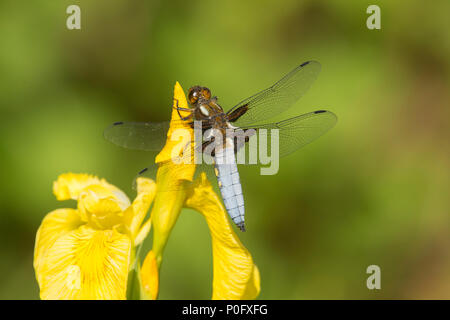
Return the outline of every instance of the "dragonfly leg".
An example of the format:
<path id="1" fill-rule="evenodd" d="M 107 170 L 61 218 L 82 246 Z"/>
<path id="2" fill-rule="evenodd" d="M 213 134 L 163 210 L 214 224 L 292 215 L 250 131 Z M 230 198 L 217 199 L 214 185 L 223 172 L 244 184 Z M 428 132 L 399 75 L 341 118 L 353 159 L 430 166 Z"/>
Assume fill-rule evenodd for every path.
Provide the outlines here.
<path id="1" fill-rule="evenodd" d="M 190 108 L 183 108 L 179 107 L 178 103 L 178 99 L 174 98 L 172 99 L 177 103 L 175 103 L 176 105 L 174 107 L 175 109 L 180 110 L 188 111 L 192 111 L 192 109 Z"/>
<path id="2" fill-rule="evenodd" d="M 192 109 L 188 108 L 182 108 L 178 106 L 178 99 L 176 99 L 174 98 L 175 103 L 176 101 L 174 108 L 177 109 L 178 114 L 181 119 L 183 120 L 187 120 L 193 116 Z M 185 117 L 182 117 L 180 113 L 180 110 L 185 111 L 191 111 L 191 114 Z"/>

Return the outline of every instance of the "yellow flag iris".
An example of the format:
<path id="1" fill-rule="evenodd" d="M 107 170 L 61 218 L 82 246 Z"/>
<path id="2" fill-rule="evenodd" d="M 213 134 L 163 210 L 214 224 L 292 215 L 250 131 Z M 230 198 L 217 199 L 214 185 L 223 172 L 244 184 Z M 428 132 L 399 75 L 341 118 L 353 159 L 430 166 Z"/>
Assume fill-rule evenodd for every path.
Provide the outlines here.
<path id="1" fill-rule="evenodd" d="M 126 299 L 128 286 L 138 278 L 139 284 L 139 298 L 157 299 L 159 287 L 159 274 L 165 245 L 183 207 L 195 209 L 205 217 L 211 234 L 213 254 L 213 274 L 212 299 L 255 299 L 260 291 L 260 279 L 259 272 L 249 252 L 239 240 L 230 223 L 220 197 L 215 193 L 204 173 L 194 181 L 195 164 L 175 164 L 170 161 L 174 149 L 179 141 L 172 141 L 176 129 L 190 130 L 193 138 L 193 129 L 180 119 L 178 112 L 174 109 L 166 145 L 155 160 L 159 165 L 156 180 L 137 178 L 137 196 L 132 203 L 122 191 L 104 180 L 91 175 L 67 173 L 59 176 L 53 187 L 53 191 L 58 200 L 77 200 L 77 209 L 64 208 L 50 212 L 43 220 L 36 235 L 34 266 L 42 299 Z M 135 249 L 148 235 L 153 224 L 153 246 L 140 268 L 139 260 L 135 265 Z M 189 108 L 181 85 L 175 84 L 174 99 L 180 108 Z M 136 279 L 129 280 L 129 270 L 135 270 L 138 275 Z M 153 202 L 151 217 L 144 222 L 148 209 Z M 179 111 L 184 118 L 190 111 Z M 172 190 L 162 192 L 156 190 Z"/>
<path id="2" fill-rule="evenodd" d="M 137 182 L 138 195 L 132 204 L 122 191 L 104 180 L 90 175 L 69 173 L 59 176 L 52 189 L 58 200 L 74 199 L 78 201 L 77 209 L 58 209 L 49 213 L 42 222 L 36 236 L 34 259 L 34 266 L 40 289 L 41 299 L 126 299 L 128 274 L 135 247 L 145 238 L 150 229 L 150 220 L 143 222 L 156 191 L 156 185 L 151 179 L 139 178 Z"/>
<path id="3" fill-rule="evenodd" d="M 178 142 L 172 140 L 172 134 L 175 129 L 181 128 L 192 131 L 190 137 L 194 136 L 192 128 L 181 121 L 178 112 L 174 109 L 172 113 L 171 127 L 169 131 L 166 145 L 157 157 L 155 162 L 160 163 L 156 180 L 158 188 L 165 189 L 165 185 L 169 184 L 173 185 L 180 184 L 178 190 L 157 193 L 151 213 L 153 229 L 153 247 L 144 261 L 141 271 L 143 286 L 149 296 L 156 299 L 158 291 L 158 271 L 162 261 L 163 251 L 171 231 L 183 207 L 192 208 L 201 213 L 205 218 L 209 227 L 212 240 L 213 256 L 213 276 L 212 299 L 253 299 L 258 296 L 260 289 L 260 278 L 258 269 L 254 263 L 251 255 L 239 240 L 228 219 L 226 211 L 219 196 L 215 192 L 203 173 L 195 182 L 191 182 L 195 169 L 195 164 L 174 164 L 167 160 L 171 158 L 173 149 Z M 181 108 L 189 108 L 183 90 L 177 81 L 174 91 L 174 102 Z M 179 111 L 182 117 L 188 116 L 189 111 Z M 173 170 L 173 166 L 177 166 L 177 170 Z"/>

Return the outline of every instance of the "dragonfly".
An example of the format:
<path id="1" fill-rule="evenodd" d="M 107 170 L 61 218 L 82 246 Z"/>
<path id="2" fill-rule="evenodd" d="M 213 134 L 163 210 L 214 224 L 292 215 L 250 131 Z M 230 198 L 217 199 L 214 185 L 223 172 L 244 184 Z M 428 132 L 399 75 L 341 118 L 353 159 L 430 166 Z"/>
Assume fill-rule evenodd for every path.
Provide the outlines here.
<path id="1" fill-rule="evenodd" d="M 212 96 L 210 88 L 198 85 L 190 88 L 187 96 L 188 108 L 180 108 L 177 103 L 173 104 L 180 116 L 180 121 L 187 123 L 192 126 L 196 120 L 202 124 L 202 133 L 211 128 L 223 134 L 227 130 L 239 130 L 244 133 L 251 129 L 257 134 L 262 130 L 278 130 L 279 154 L 280 158 L 290 154 L 321 136 L 334 126 L 337 121 L 337 117 L 333 112 L 325 110 L 318 110 L 276 122 L 267 122 L 272 118 L 289 109 L 305 94 L 317 77 L 321 69 L 320 63 L 316 61 L 308 61 L 299 65 L 271 86 L 239 102 L 226 112 L 218 102 L 218 98 Z M 239 144 L 236 139 L 224 138 L 219 147 L 217 142 L 211 154 L 215 174 L 224 204 L 230 218 L 241 231 L 245 231 L 245 211 L 244 200 L 236 157 L 238 150 L 251 139 L 246 138 Z M 162 149 L 167 138 L 170 122 L 120 122 L 114 123 L 104 131 L 104 137 L 111 142 L 121 147 L 138 150 L 153 151 L 158 151 Z M 204 153 L 206 148 L 214 143 L 214 138 L 202 143 L 195 149 Z M 182 117 L 180 111 L 187 111 L 187 116 Z M 146 172 L 147 168 L 140 172 Z"/>

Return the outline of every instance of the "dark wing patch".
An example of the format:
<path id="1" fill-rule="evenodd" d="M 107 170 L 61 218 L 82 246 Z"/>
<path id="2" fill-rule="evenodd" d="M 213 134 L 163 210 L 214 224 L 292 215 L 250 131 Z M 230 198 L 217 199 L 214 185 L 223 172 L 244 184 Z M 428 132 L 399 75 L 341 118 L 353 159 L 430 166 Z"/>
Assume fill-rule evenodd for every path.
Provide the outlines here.
<path id="1" fill-rule="evenodd" d="M 246 113 L 248 109 L 248 103 L 247 103 L 234 110 L 229 114 L 227 114 L 227 118 L 229 122 L 233 122 L 237 121 L 240 117 Z"/>
<path id="2" fill-rule="evenodd" d="M 298 66 L 277 82 L 270 87 L 242 101 L 227 112 L 228 117 L 234 119 L 235 125 L 239 127 L 256 124 L 276 116 L 285 111 L 295 104 L 307 91 L 320 73 L 321 67 L 320 63 L 315 61 L 308 61 Z M 241 112 L 245 109 L 245 113 Z"/>

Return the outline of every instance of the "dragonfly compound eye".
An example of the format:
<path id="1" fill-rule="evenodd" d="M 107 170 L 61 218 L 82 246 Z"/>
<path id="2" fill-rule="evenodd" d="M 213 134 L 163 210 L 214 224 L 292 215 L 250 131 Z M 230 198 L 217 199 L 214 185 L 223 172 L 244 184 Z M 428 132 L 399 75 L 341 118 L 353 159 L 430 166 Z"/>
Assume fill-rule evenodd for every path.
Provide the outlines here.
<path id="1" fill-rule="evenodd" d="M 196 104 L 200 96 L 202 89 L 202 88 L 198 86 L 193 86 L 195 87 L 190 88 L 188 94 L 188 100 L 191 105 L 192 105 Z"/>

